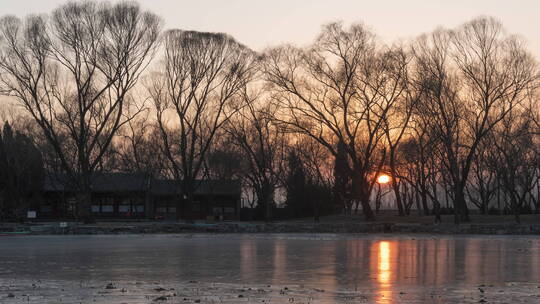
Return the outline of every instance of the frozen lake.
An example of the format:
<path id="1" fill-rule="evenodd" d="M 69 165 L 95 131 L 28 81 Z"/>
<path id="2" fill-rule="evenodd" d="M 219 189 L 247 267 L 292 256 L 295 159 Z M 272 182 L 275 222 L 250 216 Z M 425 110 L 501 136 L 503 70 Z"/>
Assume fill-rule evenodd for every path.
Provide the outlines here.
<path id="1" fill-rule="evenodd" d="M 81 301 L 109 303 L 123 303 L 122 297 L 131 296 L 132 303 L 150 303 L 155 295 L 150 292 L 154 285 L 166 285 L 167 289 L 184 290 L 181 303 L 187 303 L 199 296 L 201 303 L 223 303 L 234 297 L 242 297 L 236 301 L 251 302 L 267 299 L 274 303 L 285 303 L 293 296 L 311 303 L 446 303 L 450 301 L 457 303 L 477 303 L 485 299 L 491 303 L 510 299 L 516 303 L 540 303 L 540 237 L 490 236 L 437 236 L 335 235 L 327 234 L 317 235 L 295 234 L 263 235 L 256 234 L 230 235 L 197 234 L 190 235 L 53 236 L 0 237 L 0 302 L 26 303 L 38 299 L 39 293 L 32 294 L 30 286 L 42 290 L 40 300 L 50 300 L 47 292 L 62 287 L 66 290 L 65 303 Z M 120 288 L 125 287 L 122 293 L 100 292 L 107 283 L 113 283 Z M 189 293 L 195 284 L 202 291 L 195 295 Z M 250 290 L 268 289 L 263 293 L 250 295 Z M 169 302 L 175 303 L 175 296 L 169 295 Z M 23 295 L 27 296 L 27 302 L 23 302 Z M 13 297 L 6 297 L 11 292 Z"/>

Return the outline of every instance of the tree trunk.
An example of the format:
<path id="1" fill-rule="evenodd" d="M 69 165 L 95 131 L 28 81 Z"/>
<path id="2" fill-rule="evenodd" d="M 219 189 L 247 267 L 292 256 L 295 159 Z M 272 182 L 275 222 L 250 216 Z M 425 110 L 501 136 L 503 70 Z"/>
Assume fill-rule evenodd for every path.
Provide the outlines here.
<path id="1" fill-rule="evenodd" d="M 498 177 L 497 180 L 497 204 L 498 214 L 501 215 L 502 213 L 501 207 L 500 192 L 500 181 Z"/>
<path id="2" fill-rule="evenodd" d="M 77 210 L 76 214 L 77 214 L 80 220 L 81 220 L 86 224 L 94 223 L 95 221 L 92 215 L 91 208 L 91 200 L 92 194 L 91 183 L 91 179 L 90 174 L 86 173 L 82 173 L 80 177 L 80 188 L 77 200 Z"/>
<path id="3" fill-rule="evenodd" d="M 95 222 L 92 216 L 91 211 L 91 191 L 88 187 L 88 189 L 83 190 L 79 193 L 78 197 L 77 212 L 79 219 L 83 221 L 86 224 L 94 223 Z"/>
<path id="4" fill-rule="evenodd" d="M 513 207 L 514 218 L 517 224 L 520 224 L 520 208 L 519 199 L 515 197 L 518 195 L 514 194 L 511 199 Z"/>
<path id="5" fill-rule="evenodd" d="M 273 217 L 272 210 L 272 206 L 271 204 L 269 195 L 266 194 L 264 200 L 265 207 L 266 211 L 265 212 L 265 218 L 266 222 L 271 222 Z"/>
<path id="6" fill-rule="evenodd" d="M 394 174 L 393 177 L 391 179 L 392 186 L 395 196 L 396 200 L 396 204 L 398 208 L 398 212 L 399 216 L 405 216 L 401 193 L 399 184 L 394 176 L 395 176 Z"/>
<path id="7" fill-rule="evenodd" d="M 442 222 L 440 212 L 440 203 L 437 201 L 433 201 L 433 213 L 435 216 L 435 223 L 440 223 Z"/>
<path id="8" fill-rule="evenodd" d="M 369 182 L 358 172 L 361 172 L 359 168 L 355 168 L 352 175 L 352 183 L 355 194 L 356 199 L 358 199 L 362 205 L 362 211 L 366 220 L 370 221 L 375 219 L 373 211 L 370 205 L 370 198 L 371 194 L 369 190 Z"/>
<path id="9" fill-rule="evenodd" d="M 320 223 L 320 203 L 318 199 L 317 198 L 314 202 L 314 221 L 318 223 L 319 221 Z"/>
<path id="10" fill-rule="evenodd" d="M 419 191 L 415 189 L 414 191 L 415 195 L 415 199 L 417 211 L 419 216 L 421 216 L 423 215 L 423 211 L 420 202 L 420 195 Z"/>
<path id="11" fill-rule="evenodd" d="M 425 188 L 423 188 L 421 192 L 422 208 L 423 206 L 424 215 L 428 216 L 429 214 L 429 209 L 427 201 L 427 194 Z"/>
<path id="12" fill-rule="evenodd" d="M 176 210 L 176 219 L 179 220 L 183 218 L 188 222 L 192 223 L 194 219 L 192 209 L 193 209 L 194 191 L 195 193 L 194 185 L 194 181 L 186 179 L 181 182 L 181 193 Z"/>
<path id="13" fill-rule="evenodd" d="M 360 199 L 362 205 L 362 209 L 365 219 L 369 221 L 373 221 L 375 218 L 373 211 L 370 205 L 370 200 L 368 196 L 365 196 Z"/>
<path id="14" fill-rule="evenodd" d="M 398 212 L 399 216 L 403 216 L 405 215 L 401 195 L 399 184 L 396 177 L 397 177 L 397 173 L 395 167 L 394 153 L 392 151 L 390 159 L 390 163 L 391 175 L 392 175 L 391 180 L 392 187 L 395 195 L 396 200 L 396 204 L 398 208 Z"/>
<path id="15" fill-rule="evenodd" d="M 271 221 L 273 216 L 272 211 L 272 191 L 271 187 L 268 183 L 264 183 L 261 188 L 257 191 L 258 204 L 260 204 L 263 209 L 264 213 L 264 217 L 266 222 L 270 222 Z"/>
<path id="16" fill-rule="evenodd" d="M 378 184 L 377 189 L 375 201 L 375 213 L 378 214 L 380 214 L 379 213 L 381 206 L 382 203 L 381 186 L 382 185 Z"/>
<path id="17" fill-rule="evenodd" d="M 454 203 L 455 215 L 459 218 L 456 224 L 460 222 L 470 222 L 469 211 L 466 203 L 463 186 L 462 188 L 458 186 L 454 194 Z"/>
<path id="18" fill-rule="evenodd" d="M 176 215 L 176 220 L 179 221 L 183 212 L 182 213 L 184 207 L 183 200 L 183 194 L 179 194 L 176 203 L 176 212 L 175 217 Z"/>

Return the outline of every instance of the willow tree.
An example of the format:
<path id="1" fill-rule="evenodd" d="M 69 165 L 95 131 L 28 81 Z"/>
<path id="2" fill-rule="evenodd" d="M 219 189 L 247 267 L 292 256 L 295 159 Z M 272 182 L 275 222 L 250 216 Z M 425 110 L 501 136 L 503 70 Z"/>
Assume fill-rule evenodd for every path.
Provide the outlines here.
<path id="1" fill-rule="evenodd" d="M 419 104 L 419 110 L 429 123 L 429 128 L 433 130 L 440 143 L 440 159 L 448 175 L 453 197 L 456 222 L 469 220 L 468 210 L 465 198 L 465 188 L 469 178 L 472 165 L 480 144 L 506 116 L 513 111 L 526 99 L 538 78 L 535 59 L 525 50 L 522 44 L 516 37 L 505 33 L 500 23 L 490 18 L 479 18 L 465 24 L 454 31 L 440 30 L 420 38 L 414 46 L 414 50 L 417 72 L 417 80 L 424 90 L 424 96 Z"/>
<path id="2" fill-rule="evenodd" d="M 516 222 L 520 223 L 520 214 L 525 207 L 530 207 L 530 204 L 535 194 L 534 190 L 539 179 L 538 174 L 538 164 L 540 160 L 538 156 L 538 147 L 534 137 L 530 112 L 521 110 L 522 111 L 514 111 L 508 115 L 501 122 L 494 130 L 490 150 L 490 155 L 486 169 L 490 169 L 495 172 L 498 183 L 508 199 L 506 207 L 513 213 Z"/>
<path id="3" fill-rule="evenodd" d="M 385 151 L 383 140 L 385 136 L 384 125 L 389 112 L 403 93 L 406 86 L 406 61 L 400 53 L 377 45 L 375 36 L 362 25 L 353 25 L 347 29 L 339 23 L 333 23 L 324 27 L 323 31 L 311 46 L 306 49 L 284 46 L 268 50 L 266 54 L 265 67 L 266 78 L 273 92 L 273 99 L 280 109 L 276 116 L 276 122 L 293 132 L 311 137 L 325 147 L 335 156 L 337 155 L 337 144 L 342 141 L 351 165 L 352 186 L 354 198 L 361 202 L 364 214 L 367 219 L 373 219 L 374 215 L 370 204 L 370 199 L 377 175 L 385 159 Z"/>
<path id="4" fill-rule="evenodd" d="M 161 21 L 156 15 L 141 10 L 137 4 L 130 2 L 121 2 L 115 5 L 85 1 L 68 3 L 59 7 L 49 16 L 30 16 L 24 19 L 8 16 L 0 19 L 0 82 L 2 93 L 16 99 L 36 122 L 54 151 L 63 169 L 78 191 L 78 215 L 85 220 L 91 220 L 90 197 L 92 176 L 121 126 L 131 119 L 137 111 L 132 110 L 133 100 L 129 95 L 130 90 L 134 87 L 157 46 Z"/>
<path id="5" fill-rule="evenodd" d="M 272 212 L 274 208 L 274 199 L 276 190 L 280 182 L 280 177 L 284 166 L 286 151 L 286 134 L 273 123 L 273 118 L 276 112 L 275 106 L 271 104 L 260 94 L 256 94 L 245 92 L 244 97 L 245 101 L 245 105 L 231 121 L 226 125 L 226 131 L 231 140 L 236 146 L 242 155 L 245 165 L 243 177 L 245 185 L 253 190 L 256 196 L 258 209 L 264 214 L 265 221 L 272 221 Z"/>
<path id="6" fill-rule="evenodd" d="M 222 130 L 223 126 L 242 106 L 242 99 L 238 96 L 253 77 L 256 57 L 252 51 L 225 34 L 175 30 L 171 30 L 165 34 L 163 55 L 160 71 L 156 72 L 147 84 L 150 98 L 154 105 L 161 141 L 161 149 L 170 164 L 171 175 L 177 180 L 182 199 L 178 200 L 177 217 L 191 218 L 194 194 L 198 186 L 197 180 L 202 176 L 205 159 L 212 146 L 217 133 Z"/>
<path id="7" fill-rule="evenodd" d="M 423 88 L 415 86 L 415 83 L 410 81 L 409 76 L 409 70 L 407 66 L 410 60 L 410 56 L 404 49 L 396 48 L 392 51 L 388 52 L 389 60 L 400 63 L 398 74 L 401 78 L 401 82 L 398 93 L 394 94 L 394 103 L 389 109 L 384 118 L 383 127 L 385 135 L 385 142 L 388 152 L 388 156 L 387 167 L 392 177 L 390 181 L 395 197 L 395 202 L 400 216 L 404 216 L 405 212 L 403 200 L 400 190 L 402 186 L 401 174 L 398 170 L 402 161 L 399 149 L 401 143 L 410 136 L 411 130 L 410 125 L 416 103 L 423 93 Z M 424 210 L 424 214 L 428 214 L 426 195 L 422 196 L 422 206 Z M 396 56 L 397 60 L 392 58 Z"/>

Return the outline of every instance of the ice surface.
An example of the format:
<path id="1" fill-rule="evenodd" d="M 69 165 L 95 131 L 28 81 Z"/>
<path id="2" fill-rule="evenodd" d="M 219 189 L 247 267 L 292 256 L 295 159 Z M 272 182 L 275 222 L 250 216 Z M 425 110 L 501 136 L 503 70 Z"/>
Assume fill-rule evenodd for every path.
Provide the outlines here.
<path id="1" fill-rule="evenodd" d="M 188 235 L 64 236 L 17 236 L 0 238 L 0 303 L 156 303 L 163 299 L 163 303 L 290 303 L 405 303 L 540 303 L 540 237 L 490 236 L 415 236 L 304 234 L 262 234 L 226 235 L 196 234 Z"/>

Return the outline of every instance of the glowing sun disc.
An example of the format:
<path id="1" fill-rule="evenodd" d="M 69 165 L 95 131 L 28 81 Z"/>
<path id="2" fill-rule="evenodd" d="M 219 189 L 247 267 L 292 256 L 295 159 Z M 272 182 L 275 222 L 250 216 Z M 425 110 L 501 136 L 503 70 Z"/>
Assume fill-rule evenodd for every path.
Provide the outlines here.
<path id="1" fill-rule="evenodd" d="M 390 180 L 390 176 L 386 175 L 387 174 L 383 174 L 381 175 L 377 178 L 377 182 L 380 184 L 385 184 L 389 182 Z"/>

